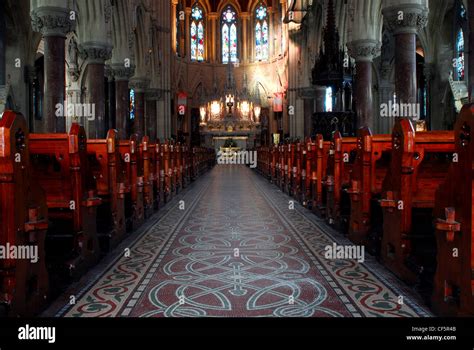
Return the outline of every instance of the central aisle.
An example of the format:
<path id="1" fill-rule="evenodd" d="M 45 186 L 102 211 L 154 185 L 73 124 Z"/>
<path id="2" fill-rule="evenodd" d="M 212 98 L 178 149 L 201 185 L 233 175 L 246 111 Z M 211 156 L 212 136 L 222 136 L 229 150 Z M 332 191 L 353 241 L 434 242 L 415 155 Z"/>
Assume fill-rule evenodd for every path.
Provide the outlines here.
<path id="1" fill-rule="evenodd" d="M 166 207 L 156 220 L 130 247 L 130 257 L 120 256 L 103 269 L 99 277 L 89 278 L 90 283 L 77 295 L 77 303 L 71 308 L 65 307 L 56 315 L 79 317 L 106 317 L 117 316 L 150 317 L 214 316 L 227 317 L 278 316 L 360 317 L 365 316 L 424 316 L 429 315 L 415 303 L 415 299 L 373 260 L 360 264 L 353 260 L 329 260 L 324 257 L 324 247 L 334 244 L 347 244 L 340 235 L 336 235 L 312 214 L 297 205 L 293 211 L 289 207 L 290 198 L 245 166 L 217 166 Z M 401 295 L 404 303 L 399 304 Z"/>

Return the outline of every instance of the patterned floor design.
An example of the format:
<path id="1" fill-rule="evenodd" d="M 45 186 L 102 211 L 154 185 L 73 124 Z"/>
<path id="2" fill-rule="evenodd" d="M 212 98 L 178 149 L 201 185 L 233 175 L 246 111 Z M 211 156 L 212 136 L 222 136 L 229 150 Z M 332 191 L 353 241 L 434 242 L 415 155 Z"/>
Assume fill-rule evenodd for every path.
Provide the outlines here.
<path id="1" fill-rule="evenodd" d="M 331 260 L 324 257 L 324 247 L 334 244 L 349 244 L 339 235 L 328 228 L 312 214 L 297 205 L 291 210 L 289 204 L 290 198 L 245 166 L 218 166 L 189 189 L 147 230 L 130 247 L 131 257 L 120 256 L 92 278 L 90 283 L 76 294 L 76 305 L 65 304 L 55 316 L 78 317 L 110 317 L 119 316 L 142 317 L 254 317 L 269 316 L 300 317 L 406 317 L 431 316 L 419 304 L 415 296 L 370 258 L 361 264 L 353 260 Z"/>

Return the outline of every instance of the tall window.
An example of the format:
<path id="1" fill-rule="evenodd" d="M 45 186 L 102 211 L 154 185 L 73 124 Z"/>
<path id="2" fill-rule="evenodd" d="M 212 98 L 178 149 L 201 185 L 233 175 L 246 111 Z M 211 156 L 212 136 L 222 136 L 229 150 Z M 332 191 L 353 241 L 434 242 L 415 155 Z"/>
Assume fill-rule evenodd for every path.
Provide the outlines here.
<path id="1" fill-rule="evenodd" d="M 267 8 L 264 4 L 260 4 L 256 9 L 256 13 L 255 14 L 256 18 L 255 33 L 255 45 L 256 59 L 260 61 L 263 60 L 267 60 L 269 56 L 269 36 L 268 13 Z"/>
<path id="2" fill-rule="evenodd" d="M 464 29 L 466 25 L 466 11 L 461 1 L 457 1 L 457 13 L 458 11 L 457 19 L 456 32 L 455 45 L 454 74 L 455 78 L 459 81 L 463 81 L 465 77 L 465 50 Z"/>
<path id="3" fill-rule="evenodd" d="M 237 22 L 237 17 L 236 12 L 233 7 L 229 5 L 225 9 L 222 14 L 222 18 L 221 22 L 222 26 L 222 59 L 223 63 L 230 63 L 228 62 L 236 63 L 238 59 L 238 45 Z"/>
<path id="4" fill-rule="evenodd" d="M 130 120 L 134 120 L 135 118 L 135 113 L 136 109 L 135 102 L 135 91 L 136 90 L 132 89 L 130 91 L 130 105 L 129 109 L 130 113 Z"/>
<path id="5" fill-rule="evenodd" d="M 191 45 L 191 59 L 195 61 L 203 61 L 204 59 L 205 36 L 204 31 L 203 16 L 203 12 L 201 8 L 197 5 L 192 8 L 191 17 L 191 25 L 190 29 Z"/>
<path id="6" fill-rule="evenodd" d="M 333 92 L 332 87 L 326 87 L 326 91 L 325 106 L 325 112 L 332 112 L 333 110 Z"/>
<path id="7" fill-rule="evenodd" d="M 464 56 L 465 52 L 464 45 L 464 39 L 463 30 L 459 28 L 456 39 L 456 72 L 457 80 L 461 81 L 464 80 L 465 63 Z"/>

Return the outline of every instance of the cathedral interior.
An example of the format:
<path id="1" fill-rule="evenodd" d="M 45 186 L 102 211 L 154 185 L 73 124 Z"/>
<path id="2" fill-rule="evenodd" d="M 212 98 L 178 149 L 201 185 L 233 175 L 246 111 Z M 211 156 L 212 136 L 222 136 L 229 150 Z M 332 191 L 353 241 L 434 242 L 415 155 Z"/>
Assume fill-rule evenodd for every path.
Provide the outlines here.
<path id="1" fill-rule="evenodd" d="M 410 318 L 442 316 L 474 316 L 474 148 L 470 134 L 474 124 L 474 3 L 469 0 L 4 0 L 0 1 L 0 285 L 0 316 L 8 318 L 29 317 L 71 318 L 130 317 L 324 317 Z"/>

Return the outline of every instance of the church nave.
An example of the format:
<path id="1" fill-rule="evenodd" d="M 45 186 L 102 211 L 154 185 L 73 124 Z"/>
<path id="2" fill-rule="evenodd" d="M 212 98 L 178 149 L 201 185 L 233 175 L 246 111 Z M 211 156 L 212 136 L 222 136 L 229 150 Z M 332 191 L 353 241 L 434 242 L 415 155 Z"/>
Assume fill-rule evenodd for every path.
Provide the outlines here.
<path id="1" fill-rule="evenodd" d="M 130 245 L 130 257 L 125 257 L 123 251 L 127 245 L 121 245 L 115 253 L 116 258 L 101 265 L 86 276 L 76 289 L 68 290 L 61 301 L 45 313 L 50 316 L 83 317 L 109 317 L 120 316 L 143 317 L 252 317 L 269 316 L 292 317 L 403 317 L 431 316 L 429 312 L 419 305 L 417 297 L 366 252 L 365 262 L 360 263 L 355 259 L 329 259 L 324 255 L 327 247 L 351 244 L 341 234 L 337 233 L 308 210 L 295 203 L 293 210 L 289 209 L 292 199 L 245 166 L 220 165 L 216 167 L 180 196 L 166 206 L 164 212 L 150 219 L 151 223 Z M 69 305 L 69 295 L 77 295 L 76 305 Z M 399 296 L 403 296 L 403 304 L 399 303 Z"/>

